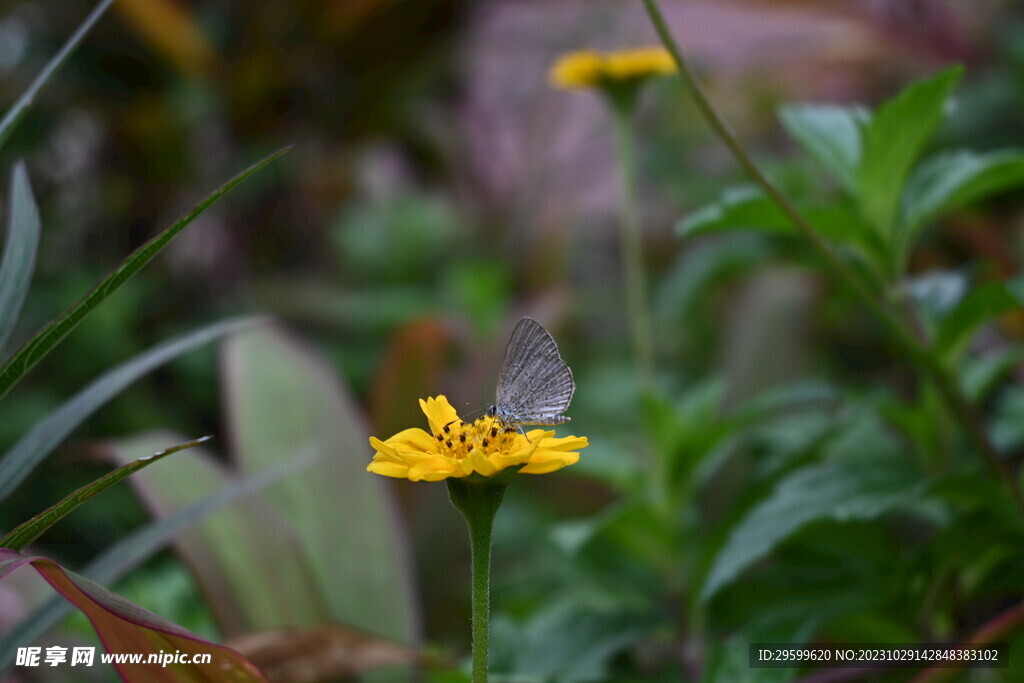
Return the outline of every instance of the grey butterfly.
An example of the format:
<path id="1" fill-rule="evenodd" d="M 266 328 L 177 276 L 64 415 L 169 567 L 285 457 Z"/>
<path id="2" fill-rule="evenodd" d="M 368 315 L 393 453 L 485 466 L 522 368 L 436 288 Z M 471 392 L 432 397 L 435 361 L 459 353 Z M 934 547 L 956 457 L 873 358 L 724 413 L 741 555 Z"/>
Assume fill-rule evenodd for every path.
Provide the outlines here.
<path id="1" fill-rule="evenodd" d="M 488 409 L 488 414 L 512 425 L 557 425 L 571 420 L 562 413 L 568 408 L 576 387 L 571 370 L 561 357 L 554 339 L 546 329 L 533 319 L 524 316 L 516 326 L 509 340 L 498 377 L 495 404 Z"/>

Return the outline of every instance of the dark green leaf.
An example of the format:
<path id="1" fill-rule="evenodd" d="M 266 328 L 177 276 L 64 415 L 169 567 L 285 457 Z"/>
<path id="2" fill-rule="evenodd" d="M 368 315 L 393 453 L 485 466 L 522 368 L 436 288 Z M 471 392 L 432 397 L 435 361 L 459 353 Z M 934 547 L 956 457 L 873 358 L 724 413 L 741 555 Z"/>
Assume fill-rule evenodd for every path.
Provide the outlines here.
<path id="1" fill-rule="evenodd" d="M 859 196 L 864 217 L 882 236 L 890 236 L 894 227 L 905 182 L 910 171 L 940 122 L 947 99 L 964 72 L 961 66 L 954 66 L 930 78 L 918 81 L 879 107 L 864 131 L 864 140 L 858 178 Z"/>
<path id="2" fill-rule="evenodd" d="M 175 236 L 219 199 L 250 176 L 286 152 L 287 148 L 268 156 L 229 181 L 202 201 L 187 215 L 166 229 L 127 257 L 118 268 L 113 271 L 80 300 L 67 309 L 19 349 L 0 369 L 0 397 L 5 396 L 16 383 L 102 302 L 144 266 L 170 242 Z"/>
<path id="3" fill-rule="evenodd" d="M 492 668 L 494 674 L 508 674 L 512 680 L 575 682 L 610 680 L 607 665 L 613 656 L 635 643 L 651 637 L 651 633 L 661 624 L 655 614 L 639 612 L 630 613 L 623 609 L 595 609 L 564 599 L 551 601 L 527 625 L 515 625 L 505 620 L 496 620 L 492 640 L 494 650 Z"/>
<path id="4" fill-rule="evenodd" d="M 15 165 L 11 183 L 10 198 L 10 214 L 7 237 L 0 272 L 0 352 L 13 330 L 28 290 L 35 262 L 40 230 L 40 218 L 24 164 L 19 161 Z"/>
<path id="5" fill-rule="evenodd" d="M 965 297 L 938 326 L 934 342 L 935 352 L 948 359 L 955 358 L 961 353 L 975 332 L 993 318 L 1006 312 L 1024 306 L 1024 292 L 1020 289 L 1024 281 L 1024 274 L 1007 282 L 988 282 L 976 288 Z"/>
<path id="6" fill-rule="evenodd" d="M 891 464 L 881 466 L 876 462 L 863 461 L 859 463 L 833 462 L 817 464 L 795 471 L 780 482 L 769 496 L 746 514 L 732 530 L 724 546 L 716 556 L 701 593 L 701 599 L 707 601 L 752 564 L 770 552 L 780 543 L 809 523 L 819 520 L 833 520 L 840 521 L 873 519 L 914 501 L 924 491 L 925 483 L 915 471 Z"/>
<path id="7" fill-rule="evenodd" d="M 252 324 L 251 319 L 237 319 L 211 325 L 170 340 L 139 355 L 103 375 L 40 421 L 6 453 L 0 462 L 0 500 L 5 499 L 60 442 L 95 411 L 143 375 L 182 354 L 232 332 Z"/>
<path id="8" fill-rule="evenodd" d="M 903 202 L 903 228 L 905 232 L 905 242 L 910 242 L 927 223 L 945 212 L 968 205 L 1008 189 L 1024 185 L 1024 153 L 1014 150 L 1005 150 L 983 153 L 962 150 L 940 154 L 929 159 L 916 170 L 908 182 Z"/>
<path id="9" fill-rule="evenodd" d="M 1005 376 L 1024 359 L 1024 348 L 1018 346 L 991 353 L 982 354 L 975 357 L 965 358 L 963 362 L 958 364 L 959 370 L 960 382 L 965 394 L 974 402 L 983 401 Z"/>
<path id="10" fill-rule="evenodd" d="M 728 189 L 721 199 L 693 213 L 677 225 L 677 233 L 683 237 L 742 229 L 746 229 L 768 234 L 794 236 L 798 234 L 791 221 L 778 209 L 777 205 L 759 190 L 747 187 Z M 833 205 L 802 207 L 802 211 L 816 231 L 838 246 L 849 248 L 871 264 L 878 263 L 880 250 L 876 237 L 864 224 L 857 215 L 854 208 L 844 203 L 838 203 Z"/>
<path id="11" fill-rule="evenodd" d="M 0 547 L 10 548 L 20 552 L 60 520 L 85 502 L 137 471 L 154 463 L 170 454 L 199 445 L 213 437 L 202 438 L 182 443 L 149 456 L 141 458 L 120 467 L 73 492 L 46 510 L 18 526 L 0 540 Z"/>
<path id="12" fill-rule="evenodd" d="M 781 123 L 807 154 L 833 173 L 847 191 L 853 196 L 857 191 L 857 174 L 861 156 L 862 130 L 870 120 L 870 112 L 860 107 L 843 107 L 827 105 L 800 104 L 784 106 L 778 111 Z"/>
<path id="13" fill-rule="evenodd" d="M 777 205 L 765 196 L 761 190 L 750 187 L 739 187 L 726 190 L 719 200 L 692 213 L 677 224 L 676 231 L 679 236 L 685 238 L 700 234 L 725 230 L 746 229 L 755 229 L 759 231 L 789 233 L 794 231 L 791 221 L 778 209 Z"/>
<path id="14" fill-rule="evenodd" d="M 102 0 L 85 19 L 75 32 L 65 43 L 60 50 L 47 64 L 30 85 L 0 121 L 0 147 L 2 147 L 13 131 L 15 127 L 35 100 L 41 90 L 53 75 L 62 65 L 114 0 Z"/>

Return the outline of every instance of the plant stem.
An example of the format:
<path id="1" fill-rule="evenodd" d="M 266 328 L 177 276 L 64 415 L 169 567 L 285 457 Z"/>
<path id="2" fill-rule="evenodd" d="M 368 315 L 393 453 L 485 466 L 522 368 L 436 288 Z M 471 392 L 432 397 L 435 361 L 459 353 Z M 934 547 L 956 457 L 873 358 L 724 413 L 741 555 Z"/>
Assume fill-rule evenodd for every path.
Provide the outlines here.
<path id="1" fill-rule="evenodd" d="M 797 231 L 823 256 L 831 270 L 860 298 L 867 304 L 904 347 L 912 361 L 920 365 L 935 384 L 944 400 L 962 424 L 969 438 L 986 463 L 992 475 L 1003 482 L 1018 508 L 1024 513 L 1024 497 L 1014 473 L 999 456 L 986 430 L 982 419 L 962 391 L 955 377 L 918 339 L 913 330 L 839 257 L 809 221 L 767 177 L 749 156 L 728 124 L 710 101 L 694 74 L 666 23 L 657 0 L 643 0 L 646 10 L 660 39 L 675 61 L 681 77 L 690 91 L 699 110 L 745 171 L 766 193 L 792 222 Z"/>
<path id="2" fill-rule="evenodd" d="M 985 624 L 965 642 L 974 645 L 985 645 L 992 644 L 1023 627 L 1024 627 L 1024 601 L 1003 612 Z M 934 683 L 940 681 L 947 680 L 958 673 L 958 669 L 946 667 L 931 667 L 923 671 L 913 679 L 913 683 Z"/>
<path id="3" fill-rule="evenodd" d="M 635 138 L 631 120 L 632 108 L 632 98 L 628 98 L 630 103 L 612 103 L 613 124 L 619 161 L 620 210 L 622 233 L 622 257 L 627 299 L 627 315 L 630 322 L 638 382 L 638 386 L 643 390 L 649 388 L 653 363 L 653 348 L 650 311 L 647 299 L 642 237 L 636 210 L 636 179 Z"/>
<path id="4" fill-rule="evenodd" d="M 472 641 L 472 683 L 487 683 L 489 658 L 490 569 L 493 521 L 504 495 L 506 484 L 472 484 L 460 479 L 448 479 L 449 498 L 464 516 L 468 527 L 471 550 L 471 619 Z"/>

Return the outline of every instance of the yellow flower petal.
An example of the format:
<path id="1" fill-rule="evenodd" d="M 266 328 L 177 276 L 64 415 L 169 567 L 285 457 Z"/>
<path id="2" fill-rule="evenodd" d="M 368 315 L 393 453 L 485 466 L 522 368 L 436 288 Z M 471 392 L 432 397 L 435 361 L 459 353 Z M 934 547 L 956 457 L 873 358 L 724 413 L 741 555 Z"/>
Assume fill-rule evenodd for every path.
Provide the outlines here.
<path id="1" fill-rule="evenodd" d="M 375 460 L 367 466 L 367 471 L 385 476 L 397 478 L 408 478 L 409 467 L 403 464 L 381 460 Z"/>
<path id="2" fill-rule="evenodd" d="M 568 53 L 560 57 L 552 67 L 549 73 L 549 79 L 552 85 L 561 89 L 582 88 L 605 88 L 621 84 L 638 82 L 652 77 L 675 73 L 676 66 L 670 54 L 663 48 L 655 46 L 601 53 L 591 50 L 584 50 Z"/>
<path id="3" fill-rule="evenodd" d="M 436 434 L 440 433 L 445 426 L 459 419 L 455 410 L 450 404 L 445 396 L 441 395 L 436 398 L 431 397 L 425 400 L 420 400 L 421 408 L 426 416 L 431 429 L 431 433 Z"/>
<path id="4" fill-rule="evenodd" d="M 470 423 L 462 422 L 445 396 L 421 400 L 420 404 L 431 428 L 431 434 L 419 428 L 405 429 L 384 441 L 372 436 L 369 441 L 376 452 L 367 470 L 376 474 L 415 481 L 438 481 L 452 477 L 459 478 L 475 475 L 490 477 L 509 467 L 522 467 L 521 472 L 538 474 L 554 471 L 576 462 L 579 458 L 578 450 L 589 445 L 586 438 L 573 436 L 557 438 L 553 430 L 534 429 L 525 434 L 495 417 L 486 415 Z"/>

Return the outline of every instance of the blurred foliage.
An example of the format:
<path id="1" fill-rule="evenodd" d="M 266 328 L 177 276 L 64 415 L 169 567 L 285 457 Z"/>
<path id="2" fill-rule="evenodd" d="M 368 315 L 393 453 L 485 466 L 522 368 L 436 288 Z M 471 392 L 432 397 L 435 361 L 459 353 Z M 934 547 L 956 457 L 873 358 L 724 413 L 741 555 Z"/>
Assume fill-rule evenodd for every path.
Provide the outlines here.
<path id="1" fill-rule="evenodd" d="M 657 390 L 643 395 L 633 384 L 620 282 L 607 122 L 596 98 L 543 91 L 549 57 L 579 40 L 637 42 L 639 8 L 611 2 L 544 3 L 375 0 L 259 4 L 119 1 L 30 112 L 0 162 L 25 157 L 42 218 L 38 268 L 7 352 L 17 347 L 222 176 L 288 143 L 297 149 L 201 217 L 160 259 L 111 298 L 6 400 L 0 443 L 6 451 L 29 427 L 103 372 L 200 320 L 240 311 L 270 311 L 320 347 L 333 366 L 288 384 L 294 361 L 271 354 L 244 378 L 279 383 L 250 389 L 254 415 L 243 434 L 229 414 L 244 404 L 241 377 L 212 352 L 190 354 L 145 378 L 83 423 L 4 507 L 7 528 L 101 472 L 92 442 L 158 429 L 223 436 L 209 461 L 226 483 L 238 479 L 238 447 L 266 444 L 265 460 L 301 451 L 297 413 L 317 414 L 319 380 L 335 372 L 357 422 L 324 458 L 370 459 L 364 432 L 386 435 L 421 422 L 415 399 L 446 392 L 455 404 L 489 402 L 507 330 L 523 313 L 542 319 L 555 335 L 580 385 L 569 415 L 592 444 L 578 465 L 552 477 L 517 479 L 496 522 L 492 666 L 497 681 L 787 681 L 811 672 L 747 667 L 747 642 L 960 641 L 1020 607 L 1024 598 L 1021 513 L 988 473 L 938 392 L 862 304 L 840 286 L 764 194 L 743 183 L 673 80 L 649 88 L 637 116 L 642 215 L 657 336 Z M 817 59 L 785 62 L 773 51 L 741 73 L 721 52 L 747 44 L 726 32 L 721 49 L 698 53 L 702 72 L 760 163 L 871 290 L 902 309 L 975 406 L 1002 460 L 1020 479 L 1024 444 L 1024 315 L 1022 311 L 1024 14 L 1011 2 L 988 3 L 973 17 L 942 15 L 943 3 L 835 2 L 736 3 L 736 28 L 769 33 L 772 13 L 817 12 L 881 38 L 865 47 L 860 32 Z M 302 587 L 265 578 L 275 564 L 310 562 L 295 536 L 330 529 L 338 573 L 347 564 L 345 525 L 378 524 L 367 511 L 338 512 L 339 497 L 371 484 L 353 469 L 352 480 L 310 497 L 293 521 L 286 486 L 210 521 L 237 532 L 243 549 L 203 542 L 225 556 L 188 572 L 199 587 L 182 588 L 181 559 L 161 554 L 127 583 L 131 597 L 178 595 L 177 605 L 146 602 L 166 615 L 220 636 L 280 626 L 289 620 L 230 607 L 254 594 L 279 607 Z M 461 523 L 438 486 L 390 485 L 408 527 L 410 568 L 397 569 L 373 553 L 358 556 L 368 572 L 410 571 L 412 616 L 389 636 L 437 653 L 430 680 L 462 680 L 457 664 L 467 651 L 468 561 Z M 0 100 L 12 102 L 91 6 L 84 0 L 15 3 L 0 22 Z M 77 567 L 147 515 L 124 491 L 113 491 L 54 528 L 37 546 Z M 215 588 L 248 551 L 275 549 L 285 536 L 292 555 L 264 560 L 234 592 Z M 345 612 L 361 583 L 328 587 L 331 618 L 349 627 L 378 628 Z M 678 24 L 682 37 L 710 41 L 721 27 Z M 963 680 L 1013 680 L 1011 671 L 962 675 Z M 1020 657 L 1024 641 L 1020 627 L 1001 635 Z M 333 434 L 326 418 L 309 428 L 311 441 Z M 204 616 L 192 613 L 197 594 L 208 602 Z M 944 68 L 955 55 L 967 69 Z"/>

